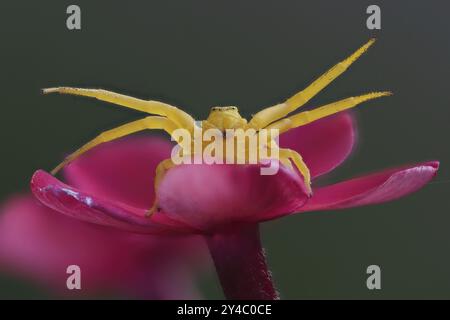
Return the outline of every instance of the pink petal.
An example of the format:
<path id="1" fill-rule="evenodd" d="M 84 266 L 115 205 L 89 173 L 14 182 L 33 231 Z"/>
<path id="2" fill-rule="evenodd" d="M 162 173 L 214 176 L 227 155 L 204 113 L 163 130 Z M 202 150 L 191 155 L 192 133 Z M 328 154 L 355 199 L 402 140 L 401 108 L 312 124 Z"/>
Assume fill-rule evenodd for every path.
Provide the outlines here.
<path id="1" fill-rule="evenodd" d="M 33 175 L 31 182 L 31 189 L 35 196 L 44 204 L 53 209 L 62 213 L 80 220 L 102 225 L 113 226 L 117 228 L 133 232 L 158 234 L 165 233 L 185 232 L 189 229 L 177 222 L 170 220 L 167 216 L 160 214 L 153 215 L 151 219 L 145 216 L 146 209 L 136 208 L 112 199 L 105 199 L 96 195 L 85 192 L 67 185 L 63 183 L 44 171 L 40 170 Z"/>
<path id="2" fill-rule="evenodd" d="M 356 130 L 353 118 L 348 112 L 342 112 L 334 116 L 325 118 L 292 130 L 285 133 L 280 136 L 280 146 L 284 148 L 289 148 L 299 152 L 310 169 L 312 177 L 316 177 L 324 174 L 334 169 L 346 159 L 351 152 L 356 139 Z"/>
<path id="3" fill-rule="evenodd" d="M 82 290 L 78 293 L 83 295 L 114 290 L 124 294 L 136 295 L 142 298 L 195 298 L 197 295 L 191 295 L 193 287 L 187 283 L 192 280 L 192 274 L 187 274 L 181 268 L 193 271 L 185 253 L 187 250 L 192 257 L 200 257 L 195 251 L 202 249 L 194 238 L 172 239 L 132 234 L 109 228 L 86 223 L 64 216 L 41 204 L 31 196 L 20 196 L 10 200 L 2 207 L 0 219 L 0 265 L 3 270 L 16 273 L 20 276 L 24 275 L 54 289 L 60 293 L 77 294 L 77 292 L 67 290 L 66 281 L 68 275 L 65 271 L 69 265 L 79 265 L 82 273 Z M 171 274 L 166 274 L 169 269 Z"/>
<path id="4" fill-rule="evenodd" d="M 64 171 L 66 179 L 70 185 L 77 187 L 85 192 L 94 194 L 105 199 L 113 199 L 138 208 L 150 208 L 154 199 L 154 182 L 155 170 L 160 161 L 170 157 L 172 146 L 169 137 L 165 140 L 157 137 L 139 136 L 134 136 L 103 144 L 89 151 L 66 167 Z"/>
<path id="5" fill-rule="evenodd" d="M 434 161 L 392 169 L 327 186 L 315 189 L 313 197 L 309 200 L 307 204 L 300 209 L 300 212 L 323 210 L 341 209 L 385 202 L 400 198 L 418 190 L 428 183 L 435 175 L 439 166 L 439 162 Z"/>
<path id="6" fill-rule="evenodd" d="M 215 165 L 199 164 L 197 165 L 180 165 L 169 170 L 162 182 L 157 195 L 160 206 L 167 216 L 207 233 L 217 228 L 222 228 L 235 223 L 257 222 L 264 216 L 268 214 L 287 213 L 293 212 L 303 205 L 307 198 L 302 179 L 295 173 L 281 166 L 277 174 L 273 175 L 261 175 L 260 169 L 262 165 Z"/>

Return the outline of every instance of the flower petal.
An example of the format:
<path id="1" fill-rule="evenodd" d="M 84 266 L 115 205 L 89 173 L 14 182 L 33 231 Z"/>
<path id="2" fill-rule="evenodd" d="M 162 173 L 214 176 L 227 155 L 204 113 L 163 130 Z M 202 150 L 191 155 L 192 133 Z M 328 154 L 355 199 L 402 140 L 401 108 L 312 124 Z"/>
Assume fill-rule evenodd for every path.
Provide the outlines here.
<path id="1" fill-rule="evenodd" d="M 236 165 L 216 164 L 212 165 L 202 164 L 193 164 L 177 166 L 168 171 L 158 190 L 157 197 L 160 206 L 167 216 L 207 233 L 234 223 L 258 222 L 263 217 L 268 215 L 287 214 L 296 210 L 303 205 L 307 198 L 303 182 L 299 175 L 281 165 L 278 172 L 274 175 L 261 175 L 260 169 L 264 165 Z"/>
<path id="2" fill-rule="evenodd" d="M 187 228 L 178 222 L 172 221 L 166 216 L 161 214 L 156 214 L 149 218 L 145 217 L 145 209 L 136 208 L 112 199 L 107 200 L 101 197 L 91 194 L 85 192 L 69 186 L 63 183 L 44 171 L 40 170 L 33 175 L 31 182 L 31 189 L 35 196 L 44 204 L 53 209 L 62 213 L 80 220 L 102 225 L 113 226 L 117 228 L 133 232 L 158 234 L 165 233 L 170 233 L 185 232 Z"/>
<path id="3" fill-rule="evenodd" d="M 50 286 L 59 293 L 69 294 L 66 285 L 67 267 L 74 264 L 80 267 L 82 274 L 82 295 L 97 293 L 113 290 L 117 293 L 126 294 L 142 298 L 194 298 L 192 284 L 194 257 L 199 258 L 202 248 L 194 237 L 178 239 L 133 234 L 76 220 L 62 215 L 43 205 L 30 196 L 17 196 L 9 200 L 1 207 L 0 224 L 0 265 L 3 271 L 27 277 L 45 286 Z M 190 258 L 184 252 L 189 251 Z"/>
<path id="4" fill-rule="evenodd" d="M 348 208 L 385 202 L 400 198 L 418 190 L 428 183 L 435 175 L 439 166 L 439 162 L 434 161 L 388 170 L 316 189 L 315 188 L 313 197 L 301 208 L 299 212 L 339 209 Z"/>
<path id="5" fill-rule="evenodd" d="M 64 171 L 68 183 L 86 192 L 108 199 L 113 199 L 138 208 L 150 208 L 154 199 L 154 182 L 155 170 L 160 161 L 170 157 L 172 146 L 170 142 L 157 137 L 139 136 L 133 136 L 102 144 L 91 150 L 67 166 Z"/>
<path id="6" fill-rule="evenodd" d="M 342 112 L 337 114 L 291 130 L 285 133 L 280 136 L 280 146 L 284 148 L 289 148 L 295 150 L 301 154 L 310 171 L 313 178 L 324 174 L 334 169 L 346 159 L 351 152 L 356 139 L 356 130 L 353 118 L 349 112 Z"/>

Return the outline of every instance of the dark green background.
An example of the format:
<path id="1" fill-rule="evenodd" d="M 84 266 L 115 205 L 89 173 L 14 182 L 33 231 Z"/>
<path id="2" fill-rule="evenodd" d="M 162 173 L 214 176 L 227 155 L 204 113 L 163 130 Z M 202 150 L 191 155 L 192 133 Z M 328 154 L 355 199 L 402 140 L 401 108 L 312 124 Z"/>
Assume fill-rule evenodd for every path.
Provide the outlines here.
<path id="1" fill-rule="evenodd" d="M 450 34 L 448 1 L 206 1 L 2 1 L 0 5 L 0 62 L 2 163 L 0 193 L 1 201 L 17 191 L 27 191 L 30 176 L 38 168 L 51 169 L 64 155 L 101 131 L 143 116 L 138 113 L 91 100 L 68 96 L 41 96 L 39 88 L 62 85 L 107 88 L 139 97 L 157 99 L 181 106 L 198 118 L 204 118 L 212 105 L 238 105 L 243 115 L 248 116 L 260 108 L 280 101 L 303 87 L 321 73 L 375 35 L 380 41 L 346 73 L 309 104 L 315 105 L 374 90 L 393 90 L 395 96 L 364 104 L 356 112 L 359 124 L 359 144 L 352 157 L 327 179 L 333 181 L 396 165 L 433 159 L 441 160 L 441 168 L 435 182 L 449 179 L 448 127 L 450 111 L 449 80 Z M 263 238 L 273 275 L 283 298 L 450 298 L 449 218 L 448 183 L 433 183 L 414 195 L 388 204 L 341 211 L 299 215 L 263 224 Z M 24 282 L 2 275 L 0 281 L 0 297 L 45 297 L 44 292 Z M 374 2 L 382 8 L 382 31 L 374 32 L 366 29 L 366 7 Z M 82 13 L 82 31 L 66 30 L 66 6 L 75 3 L 81 6 Z M 369 291 L 366 287 L 366 269 L 371 263 L 382 267 L 382 291 Z M 204 279 L 202 286 L 207 298 L 222 297 L 215 278 L 212 274 Z"/>

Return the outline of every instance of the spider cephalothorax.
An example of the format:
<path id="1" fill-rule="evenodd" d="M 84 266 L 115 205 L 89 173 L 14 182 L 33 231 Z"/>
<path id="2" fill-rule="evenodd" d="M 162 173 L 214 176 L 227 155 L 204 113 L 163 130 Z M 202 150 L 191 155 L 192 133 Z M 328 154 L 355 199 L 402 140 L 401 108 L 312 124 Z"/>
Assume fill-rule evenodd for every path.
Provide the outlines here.
<path id="1" fill-rule="evenodd" d="M 214 128 L 223 131 L 227 129 L 244 129 L 247 124 L 247 120 L 240 115 L 237 107 L 233 106 L 228 106 L 224 107 L 215 107 L 211 108 L 210 113 L 207 119 L 202 122 L 202 129 L 210 129 Z"/>
<path id="2" fill-rule="evenodd" d="M 177 129 L 184 129 L 193 134 L 196 128 L 201 126 L 202 130 L 217 129 L 222 132 L 232 129 L 252 130 L 257 133 L 263 129 L 275 129 L 280 134 L 294 128 L 305 125 L 319 119 L 356 106 L 362 102 L 392 94 L 388 92 L 374 92 L 341 100 L 307 111 L 287 116 L 302 106 L 341 74 L 371 46 L 376 40 L 372 39 L 347 58 L 334 66 L 304 89 L 282 103 L 264 109 L 254 115 L 249 122 L 239 114 L 239 110 L 235 106 L 221 107 L 213 107 L 207 119 L 198 123 L 187 113 L 178 108 L 162 102 L 143 100 L 120 94 L 100 89 L 86 89 L 63 87 L 44 89 L 43 93 L 50 93 L 54 92 L 92 97 L 105 101 L 148 113 L 154 115 L 132 122 L 128 123 L 116 128 L 102 133 L 69 156 L 51 172 L 54 174 L 61 168 L 88 150 L 100 144 L 146 129 L 162 129 L 171 135 Z M 279 149 L 279 161 L 284 165 L 294 170 L 294 165 L 303 176 L 306 188 L 311 195 L 309 170 L 299 153 L 289 149 Z M 171 159 L 161 161 L 156 170 L 155 185 L 156 191 L 166 171 L 175 165 Z M 157 208 L 156 199 L 154 205 L 149 211 L 149 215 Z"/>

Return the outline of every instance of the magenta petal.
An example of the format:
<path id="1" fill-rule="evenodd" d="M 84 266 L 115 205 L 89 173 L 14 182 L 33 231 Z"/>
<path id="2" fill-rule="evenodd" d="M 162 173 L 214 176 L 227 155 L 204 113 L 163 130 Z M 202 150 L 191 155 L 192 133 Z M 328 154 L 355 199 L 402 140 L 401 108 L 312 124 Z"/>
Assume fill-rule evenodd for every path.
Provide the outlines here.
<path id="1" fill-rule="evenodd" d="M 74 264 L 80 266 L 82 273 L 82 289 L 78 294 L 85 295 L 110 291 L 142 298 L 195 298 L 194 287 L 189 282 L 193 280 L 194 258 L 202 260 L 203 246 L 193 237 L 174 238 L 134 234 L 79 221 L 60 214 L 40 203 L 31 196 L 16 196 L 2 205 L 0 217 L 0 268 L 6 272 L 24 276 L 53 289 L 58 293 L 75 295 L 77 292 L 67 290 L 66 283 L 67 275 L 66 270 L 68 266 Z"/>
<path id="2" fill-rule="evenodd" d="M 325 118 L 287 132 L 280 136 L 280 146 L 284 148 L 289 148 L 299 152 L 310 169 L 313 178 L 326 173 L 334 169 L 346 159 L 351 152 L 356 139 L 356 131 L 353 117 L 347 112 L 343 112 L 334 116 Z"/>
<path id="3" fill-rule="evenodd" d="M 145 217 L 145 209 L 136 208 L 114 200 L 107 200 L 101 197 L 86 193 L 63 183 L 44 171 L 40 170 L 33 175 L 31 182 L 31 189 L 35 196 L 44 204 L 53 209 L 62 213 L 80 220 L 102 225 L 113 226 L 117 228 L 133 232 L 158 234 L 165 233 L 173 233 L 187 231 L 181 224 L 172 221 L 165 216 L 160 214 L 156 214 L 150 218 Z"/>
<path id="4" fill-rule="evenodd" d="M 315 189 L 313 197 L 309 200 L 307 204 L 300 209 L 300 212 L 323 210 L 340 209 L 380 203 L 397 199 L 420 189 L 434 177 L 439 167 L 439 162 L 435 161 L 431 161 L 415 165 L 392 169 L 342 182 L 336 184 Z"/>
<path id="5" fill-rule="evenodd" d="M 60 291 L 64 291 L 66 274 L 65 269 L 72 264 L 78 264 L 83 270 L 84 290 L 92 291 L 96 288 L 106 286 L 107 282 L 118 276 L 117 271 L 123 272 L 129 268 L 129 251 L 125 247 L 127 234 L 110 228 L 104 228 L 72 219 L 64 216 L 43 205 L 31 196 L 23 196 L 10 200 L 2 209 L 2 214 L 0 222 L 0 259 L 2 267 L 8 266 L 8 269 L 13 269 L 42 281 L 44 284 L 51 285 Z M 111 265 L 114 260 L 114 250 L 119 258 L 111 269 Z M 149 251 L 152 246 L 151 238 L 149 238 Z"/>
<path id="6" fill-rule="evenodd" d="M 296 210 L 302 206 L 307 198 L 302 179 L 295 173 L 281 166 L 277 174 L 273 175 L 261 175 L 260 171 L 261 165 L 219 165 L 193 164 L 191 165 L 181 165 L 170 169 L 161 183 L 157 196 L 160 206 L 164 213 L 175 220 L 180 221 L 201 231 L 207 233 L 216 228 L 222 228 L 227 225 L 235 223 L 256 222 L 261 220 L 268 215 L 287 214 Z"/>
<path id="7" fill-rule="evenodd" d="M 172 147 L 171 143 L 160 138 L 156 137 L 135 136 L 122 139 L 100 145 L 85 154 L 66 167 L 64 171 L 68 183 L 86 192 L 108 199 L 113 199 L 140 208 L 150 208 L 154 199 L 154 182 L 155 170 L 159 162 L 170 157 Z"/>

